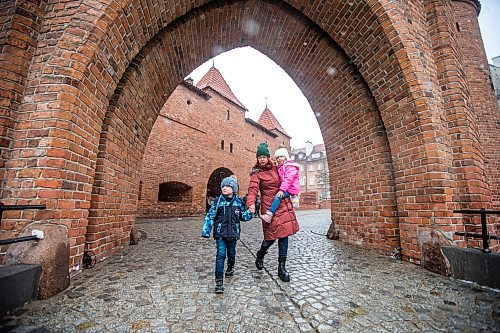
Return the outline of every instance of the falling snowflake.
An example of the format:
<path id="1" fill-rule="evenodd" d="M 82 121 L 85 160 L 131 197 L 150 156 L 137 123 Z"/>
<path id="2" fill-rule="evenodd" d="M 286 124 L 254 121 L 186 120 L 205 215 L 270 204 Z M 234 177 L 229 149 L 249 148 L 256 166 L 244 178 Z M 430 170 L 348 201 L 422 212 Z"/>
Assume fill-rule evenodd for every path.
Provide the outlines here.
<path id="1" fill-rule="evenodd" d="M 335 76 L 337 74 L 337 70 L 334 68 L 333 67 L 329 67 L 327 70 L 327 74 L 331 76 Z"/>
<path id="2" fill-rule="evenodd" d="M 222 46 L 216 45 L 212 48 L 212 56 L 214 57 L 220 54 L 225 52 L 225 50 Z"/>
<path id="3" fill-rule="evenodd" d="M 259 33 L 260 27 L 258 23 L 255 20 L 251 19 L 246 19 L 243 24 L 243 32 L 250 36 L 254 37 L 255 36 Z"/>

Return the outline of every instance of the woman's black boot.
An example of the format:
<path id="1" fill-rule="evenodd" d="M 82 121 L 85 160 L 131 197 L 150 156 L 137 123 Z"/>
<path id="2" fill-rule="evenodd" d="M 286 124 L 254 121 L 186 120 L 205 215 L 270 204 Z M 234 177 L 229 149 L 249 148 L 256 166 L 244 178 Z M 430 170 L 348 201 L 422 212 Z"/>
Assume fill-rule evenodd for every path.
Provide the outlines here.
<path id="1" fill-rule="evenodd" d="M 289 282 L 290 280 L 289 274 L 286 269 L 286 256 L 279 256 L 279 260 L 278 273 L 279 278 L 284 282 Z"/>
<path id="2" fill-rule="evenodd" d="M 256 258 L 255 265 L 258 270 L 262 270 L 263 268 L 263 261 L 264 257 L 267 252 L 261 251 L 263 250 L 258 250 L 256 256 Z"/>

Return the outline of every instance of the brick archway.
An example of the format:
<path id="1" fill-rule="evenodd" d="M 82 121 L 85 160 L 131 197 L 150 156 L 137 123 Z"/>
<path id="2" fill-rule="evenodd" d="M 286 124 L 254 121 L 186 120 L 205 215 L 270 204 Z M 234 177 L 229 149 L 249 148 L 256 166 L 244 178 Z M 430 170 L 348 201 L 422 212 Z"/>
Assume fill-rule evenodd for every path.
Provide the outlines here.
<path id="1" fill-rule="evenodd" d="M 68 226 L 71 245 L 71 264 L 75 267 L 81 260 L 86 230 L 106 223 L 115 226 L 105 238 L 99 239 L 110 253 L 119 249 L 126 241 L 133 218 L 138 186 L 137 169 L 149 132 L 164 101 L 186 74 L 218 52 L 247 44 L 267 55 L 288 72 L 308 99 L 318 118 L 329 157 L 333 197 L 332 215 L 343 240 L 387 252 L 400 243 L 406 258 L 419 262 L 418 228 L 429 227 L 452 231 L 457 222 L 450 218 L 450 209 L 461 203 L 482 203 L 488 201 L 481 154 L 477 150 L 477 136 L 456 139 L 453 150 L 468 146 L 472 156 L 452 158 L 448 120 L 457 114 L 444 114 L 440 89 L 446 83 L 436 84 L 438 61 L 431 56 L 436 48 L 426 36 L 431 32 L 427 25 L 431 9 L 418 4 L 396 4 L 389 1 L 323 2 L 213 1 L 194 8 L 191 2 L 181 1 L 172 9 L 162 3 L 157 6 L 135 2 L 121 6 L 113 1 L 107 7 L 89 0 L 82 3 L 62 30 L 59 22 L 67 13 L 61 9 L 47 19 L 45 25 L 60 30 L 42 35 L 28 75 L 23 103 L 19 108 L 13 139 L 16 144 L 7 160 L 6 190 L 2 196 L 16 202 L 44 200 L 50 209 L 36 216 L 43 219 L 54 219 Z M 457 188 L 456 179 L 475 174 L 474 185 L 463 183 Z M 469 169 L 456 167 L 463 160 L 474 161 Z M 36 158 L 36 165 L 22 164 L 26 157 Z M 10 224 L 15 232 L 27 220 Z M 45 137 L 34 142 L 31 136 L 37 134 Z M 465 113 L 457 118 L 472 122 Z M 413 52 L 418 44 L 421 52 Z"/>
<path id="2" fill-rule="evenodd" d="M 99 152 L 89 219 L 89 230 L 106 228 L 100 239 L 91 239 L 94 252 L 104 256 L 115 251 L 127 241 L 129 227 L 133 221 L 133 206 L 136 202 L 137 170 L 147 137 L 157 113 L 161 108 L 165 97 L 176 87 L 165 78 L 185 67 L 180 50 L 189 49 L 189 45 L 180 44 L 184 40 L 198 39 L 202 45 L 209 43 L 208 52 L 216 52 L 242 45 L 250 45 L 267 55 L 288 72 L 309 99 L 314 110 L 321 114 L 318 120 L 325 136 L 330 155 L 338 158 L 332 169 L 334 201 L 334 217 L 345 241 L 360 243 L 387 253 L 399 244 L 399 227 L 396 215 L 396 200 L 390 150 L 384 126 L 375 102 L 363 78 L 347 56 L 324 32 L 303 16 L 293 17 L 297 12 L 293 8 L 255 1 L 258 11 L 243 23 L 258 30 L 273 15 L 284 25 L 275 38 L 251 36 L 251 32 L 244 35 L 248 40 L 241 42 L 241 33 L 229 35 L 225 43 L 214 38 L 214 32 L 210 30 L 201 33 L 194 28 L 205 20 L 215 20 L 219 14 L 218 7 L 207 7 L 203 12 L 204 16 L 189 15 L 182 24 L 176 22 L 158 33 L 135 58 L 120 82 L 105 117 Z M 312 44 L 313 52 L 300 57 L 299 62 L 294 58 L 304 45 Z M 251 4 L 234 3 L 228 10 L 239 13 L 241 8 L 254 9 Z M 290 41 L 287 48 L 280 47 L 273 40 L 280 39 Z M 327 91 L 318 93 L 318 82 L 327 82 Z M 362 148 L 353 137 L 365 138 L 367 142 Z M 322 64 L 322 56 L 329 53 L 330 62 Z M 357 122 L 360 126 L 348 132 L 349 124 Z M 323 119 L 335 119 L 334 123 L 323 125 Z M 116 184 L 114 174 L 120 174 L 120 184 Z M 198 63 L 208 60 L 202 52 Z M 136 133 L 131 139 L 122 133 Z M 330 100 L 330 106 L 320 105 L 326 100 Z M 163 55 L 178 55 L 172 59 Z M 111 242 L 109 236 L 116 240 L 115 244 Z M 115 202 L 108 202 L 112 197 Z M 123 206 L 130 210 L 125 212 Z"/>
<path id="3" fill-rule="evenodd" d="M 207 196 L 211 196 L 214 197 L 221 194 L 220 187 L 221 181 L 225 178 L 234 174 L 230 169 L 224 167 L 220 167 L 220 168 L 215 169 L 210 175 L 207 180 Z"/>

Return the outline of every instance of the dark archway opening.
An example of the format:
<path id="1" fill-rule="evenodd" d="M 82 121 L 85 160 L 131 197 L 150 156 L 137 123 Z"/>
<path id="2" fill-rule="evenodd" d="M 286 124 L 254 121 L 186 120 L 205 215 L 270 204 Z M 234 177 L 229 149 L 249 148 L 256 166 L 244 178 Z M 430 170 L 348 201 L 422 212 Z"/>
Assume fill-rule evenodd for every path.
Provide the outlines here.
<path id="1" fill-rule="evenodd" d="M 193 194 L 192 187 L 186 184 L 179 182 L 168 182 L 159 184 L 158 199 L 159 202 L 191 202 Z"/>
<path id="2" fill-rule="evenodd" d="M 222 167 L 213 171 L 209 178 L 207 183 L 206 206 L 207 212 L 214 198 L 221 194 L 221 190 L 220 185 L 224 178 L 234 174 L 231 170 L 226 168 Z"/>

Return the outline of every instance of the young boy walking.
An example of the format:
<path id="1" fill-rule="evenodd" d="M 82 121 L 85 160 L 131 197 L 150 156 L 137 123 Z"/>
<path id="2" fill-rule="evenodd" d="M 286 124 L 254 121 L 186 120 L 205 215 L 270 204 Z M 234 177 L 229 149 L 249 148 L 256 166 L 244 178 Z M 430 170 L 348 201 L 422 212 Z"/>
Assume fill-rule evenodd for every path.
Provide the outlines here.
<path id="1" fill-rule="evenodd" d="M 204 225 L 201 232 L 201 236 L 205 238 L 209 238 L 213 226 L 213 236 L 216 241 L 217 248 L 215 268 L 215 280 L 216 284 L 214 293 L 223 293 L 224 289 L 223 285 L 224 267 L 226 256 L 228 260 L 225 276 L 229 277 L 234 275 L 234 268 L 236 253 L 236 245 L 237 241 L 240 237 L 240 221 L 247 221 L 251 220 L 253 216 L 243 203 L 237 194 L 238 190 L 238 183 L 234 175 L 223 179 L 221 183 L 221 188 L 222 194 L 215 199 L 205 217 Z"/>

